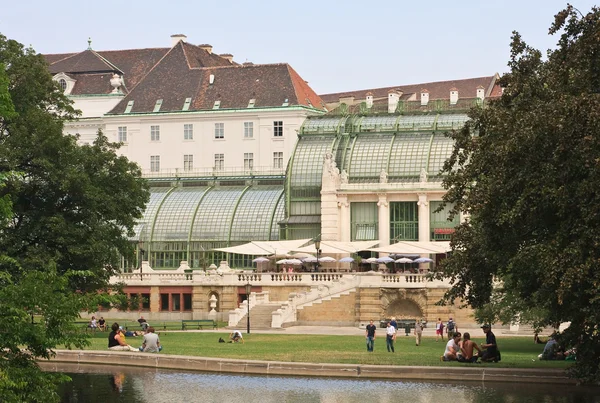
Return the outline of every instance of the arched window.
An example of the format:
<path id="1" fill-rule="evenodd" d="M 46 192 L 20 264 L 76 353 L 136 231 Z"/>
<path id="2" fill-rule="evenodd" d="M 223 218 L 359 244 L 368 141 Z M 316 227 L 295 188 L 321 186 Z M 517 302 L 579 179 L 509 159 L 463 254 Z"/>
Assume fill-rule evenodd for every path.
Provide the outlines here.
<path id="1" fill-rule="evenodd" d="M 67 87 L 67 83 L 65 79 L 60 79 L 59 82 L 59 84 L 61 88 L 64 91 L 62 92 L 66 91 Z"/>

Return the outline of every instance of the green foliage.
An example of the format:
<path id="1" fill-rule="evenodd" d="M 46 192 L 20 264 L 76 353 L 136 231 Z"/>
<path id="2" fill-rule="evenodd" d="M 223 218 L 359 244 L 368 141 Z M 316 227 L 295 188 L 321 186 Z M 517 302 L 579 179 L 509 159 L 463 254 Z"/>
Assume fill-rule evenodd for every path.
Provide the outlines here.
<path id="1" fill-rule="evenodd" d="M 579 359 L 574 374 L 586 382 L 600 379 L 600 336 L 596 325 L 600 322 L 600 215 L 600 52 L 600 10 L 594 7 L 586 16 L 569 6 L 557 15 L 549 34 L 561 33 L 557 48 L 548 52 L 547 60 L 543 60 L 541 52 L 528 46 L 518 33 L 514 33 L 511 46 L 510 72 L 500 79 L 505 90 L 501 98 L 483 109 L 475 109 L 470 112 L 471 120 L 462 131 L 452 134 L 456 146 L 444 169 L 447 174 L 445 201 L 456 205 L 454 212 L 469 213 L 469 219 L 459 227 L 452 241 L 453 253 L 437 275 L 450 277 L 455 284 L 445 297 L 449 300 L 460 298 L 478 310 L 479 316 L 509 321 L 517 317 L 538 327 L 570 321 L 571 325 L 561 336 L 560 341 L 568 346 L 577 346 Z"/>
<path id="2" fill-rule="evenodd" d="M 41 372 L 35 363 L 35 358 L 49 358 L 57 345 L 80 348 L 86 345 L 86 337 L 72 324 L 82 310 L 95 310 L 98 304 L 108 305 L 122 300 L 124 296 L 101 295 L 110 291 L 107 282 L 118 266 L 119 255 L 132 256 L 132 247 L 127 237 L 149 198 L 148 188 L 137 165 L 116 154 L 118 146 L 109 142 L 101 132 L 92 146 L 78 146 L 74 137 L 62 135 L 64 122 L 78 115 L 52 78 L 42 56 L 14 41 L 0 35 L 0 395 L 3 401 L 54 401 L 58 399 L 53 387 L 61 377 Z"/>

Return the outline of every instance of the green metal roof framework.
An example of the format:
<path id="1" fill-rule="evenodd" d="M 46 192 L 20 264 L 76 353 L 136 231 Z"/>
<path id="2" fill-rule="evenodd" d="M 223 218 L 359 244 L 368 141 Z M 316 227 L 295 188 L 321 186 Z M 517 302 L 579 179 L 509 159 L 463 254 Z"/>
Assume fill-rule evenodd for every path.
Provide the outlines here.
<path id="1" fill-rule="evenodd" d="M 143 241 L 147 243 L 146 248 L 150 254 L 154 242 L 186 242 L 188 254 L 191 242 L 221 242 L 225 241 L 229 244 L 237 244 L 257 240 L 278 240 L 279 233 L 277 223 L 284 218 L 284 210 L 283 187 L 275 185 L 254 185 L 252 186 L 225 186 L 221 187 L 211 186 L 187 187 L 159 187 L 151 188 L 150 200 L 143 217 L 136 226 L 133 241 Z"/>

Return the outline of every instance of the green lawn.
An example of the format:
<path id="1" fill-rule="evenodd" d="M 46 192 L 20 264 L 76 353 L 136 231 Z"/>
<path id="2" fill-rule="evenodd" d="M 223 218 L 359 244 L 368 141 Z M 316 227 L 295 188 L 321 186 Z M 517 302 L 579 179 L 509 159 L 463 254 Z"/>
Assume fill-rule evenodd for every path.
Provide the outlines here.
<path id="1" fill-rule="evenodd" d="M 498 363 L 474 364 L 462 364 L 455 362 L 440 362 L 439 358 L 444 352 L 445 342 L 436 342 L 434 337 L 424 337 L 421 346 L 415 346 L 414 337 L 398 336 L 396 343 L 396 353 L 387 353 L 384 336 L 375 340 L 375 352 L 367 353 L 364 336 L 293 335 L 281 334 L 244 334 L 245 344 L 218 343 L 219 336 L 228 341 L 228 332 L 159 332 L 161 343 L 164 347 L 162 354 L 166 354 L 243 359 L 277 361 L 394 365 L 435 366 L 458 366 L 471 365 L 516 368 L 566 368 L 571 362 L 556 362 L 538 361 L 537 356 L 543 350 L 543 345 L 532 343 L 531 338 L 515 337 L 498 338 L 499 347 L 502 354 L 502 361 Z M 86 349 L 95 350 L 106 350 L 108 333 L 97 332 L 91 335 L 91 345 Z M 142 338 L 127 337 L 127 342 L 135 347 L 140 346 Z M 473 338 L 476 343 L 484 342 L 483 338 Z"/>

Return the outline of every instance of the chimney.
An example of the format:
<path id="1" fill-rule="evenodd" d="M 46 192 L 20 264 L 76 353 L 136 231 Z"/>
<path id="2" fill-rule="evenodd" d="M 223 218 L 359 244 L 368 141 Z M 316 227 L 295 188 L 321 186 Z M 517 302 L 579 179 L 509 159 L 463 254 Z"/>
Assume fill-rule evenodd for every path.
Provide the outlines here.
<path id="1" fill-rule="evenodd" d="M 450 90 L 450 103 L 451 105 L 455 105 L 458 101 L 459 96 L 458 91 L 459 90 L 455 87 L 452 87 Z"/>
<path id="2" fill-rule="evenodd" d="M 373 94 L 370 92 L 369 91 L 366 95 L 366 104 L 367 108 L 371 108 L 373 105 Z"/>
<path id="3" fill-rule="evenodd" d="M 233 63 L 233 55 L 228 53 L 224 53 L 226 54 L 220 54 L 219 56 L 226 59 L 231 63 Z"/>
<path id="4" fill-rule="evenodd" d="M 396 90 L 390 90 L 388 93 L 388 113 L 394 113 L 396 110 L 399 101 L 400 95 L 400 93 Z"/>
<path id="5" fill-rule="evenodd" d="M 480 85 L 480 86 L 477 87 L 476 96 L 478 98 L 482 100 L 484 100 L 485 96 L 485 91 L 484 87 Z"/>
<path id="6" fill-rule="evenodd" d="M 183 34 L 173 34 L 175 35 L 171 35 L 171 46 L 173 47 L 180 41 L 186 42 L 187 36 Z"/>
<path id="7" fill-rule="evenodd" d="M 426 89 L 422 89 L 421 92 L 421 106 L 426 106 L 428 105 L 429 97 L 429 91 Z"/>
<path id="8" fill-rule="evenodd" d="M 206 51 L 210 54 L 212 53 L 212 45 L 208 44 L 200 44 L 202 45 L 198 45 L 198 47 Z"/>

